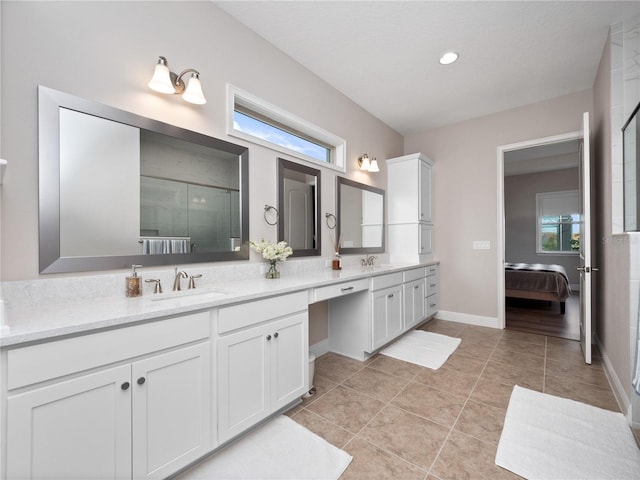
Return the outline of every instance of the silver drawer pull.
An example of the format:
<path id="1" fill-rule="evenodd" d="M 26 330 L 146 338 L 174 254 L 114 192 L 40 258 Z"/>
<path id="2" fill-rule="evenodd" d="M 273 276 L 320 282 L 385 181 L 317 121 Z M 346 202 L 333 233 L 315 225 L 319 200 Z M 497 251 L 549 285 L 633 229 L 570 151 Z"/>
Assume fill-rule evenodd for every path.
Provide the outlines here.
<path id="1" fill-rule="evenodd" d="M 436 287 L 436 284 L 430 284 L 430 287 Z"/>
<path id="2" fill-rule="evenodd" d="M 419 285 L 415 285 L 414 288 L 414 289 L 418 289 L 421 287 Z"/>
<path id="3" fill-rule="evenodd" d="M 390 294 L 389 293 L 388 298 L 393 298 L 394 296 L 394 294 Z"/>
<path id="4" fill-rule="evenodd" d="M 434 307 L 438 304 L 433 303 L 433 304 L 428 305 L 431 307 Z"/>
<path id="5" fill-rule="evenodd" d="M 428 271 L 432 272 L 436 272 L 436 269 L 431 269 Z"/>
<path id="6" fill-rule="evenodd" d="M 350 291 L 354 289 L 354 287 L 352 286 L 348 286 L 350 287 L 345 287 L 341 288 L 341 291 L 344 292 Z"/>

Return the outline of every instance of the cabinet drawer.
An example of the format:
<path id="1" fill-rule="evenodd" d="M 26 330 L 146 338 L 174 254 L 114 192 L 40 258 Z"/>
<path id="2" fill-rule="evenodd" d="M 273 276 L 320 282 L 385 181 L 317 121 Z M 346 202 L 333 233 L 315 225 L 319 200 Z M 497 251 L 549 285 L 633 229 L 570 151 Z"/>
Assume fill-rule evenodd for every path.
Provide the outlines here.
<path id="1" fill-rule="evenodd" d="M 307 290 L 287 295 L 282 295 L 261 300 L 239 304 L 228 307 L 219 308 L 218 319 L 218 333 L 223 334 L 235 330 L 243 328 L 304 310 L 308 309 L 308 295 Z"/>
<path id="2" fill-rule="evenodd" d="M 430 265 L 426 267 L 426 274 L 427 276 L 431 275 L 438 274 L 439 268 L 437 264 L 433 265 Z"/>
<path id="3" fill-rule="evenodd" d="M 374 291 L 389 287 L 403 283 L 403 275 L 402 271 L 397 273 L 394 273 L 376 276 L 371 279 L 372 290 Z"/>
<path id="4" fill-rule="evenodd" d="M 317 302 L 328 299 L 338 297 L 365 290 L 367 290 L 369 282 L 368 279 L 360 279 L 351 282 L 347 282 L 315 288 L 311 295 L 311 299 L 313 302 Z"/>
<path id="5" fill-rule="evenodd" d="M 428 297 L 426 297 L 426 314 L 427 316 L 431 316 L 438 312 L 439 304 L 439 298 L 438 294 L 436 294 Z"/>
<path id="6" fill-rule="evenodd" d="M 210 312 L 201 312 L 164 320 L 56 341 L 10 350 L 7 354 L 7 377 L 9 390 L 93 368 L 139 356 L 210 337 Z"/>
<path id="7" fill-rule="evenodd" d="M 438 275 L 431 275 L 426 277 L 426 294 L 425 294 L 427 297 L 438 293 Z"/>
<path id="8" fill-rule="evenodd" d="M 410 281 L 417 280 L 424 277 L 426 272 L 426 268 L 418 268 L 416 269 L 408 270 L 404 272 L 404 282 L 408 282 Z"/>

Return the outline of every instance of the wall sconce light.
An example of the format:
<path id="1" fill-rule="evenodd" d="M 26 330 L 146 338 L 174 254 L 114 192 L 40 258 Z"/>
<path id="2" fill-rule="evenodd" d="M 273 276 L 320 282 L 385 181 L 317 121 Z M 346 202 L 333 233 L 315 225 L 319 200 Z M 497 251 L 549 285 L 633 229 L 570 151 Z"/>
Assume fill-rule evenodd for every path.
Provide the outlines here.
<path id="1" fill-rule="evenodd" d="M 203 94 L 201 84 L 199 77 L 199 72 L 193 69 L 187 69 L 177 75 L 169 69 L 167 59 L 160 55 L 152 78 L 148 85 L 152 89 L 161 93 L 172 94 L 182 94 L 184 100 L 194 104 L 206 104 L 206 99 Z M 182 77 L 190 72 L 187 85 L 183 82 Z"/>
<path id="2" fill-rule="evenodd" d="M 376 158 L 369 159 L 368 154 L 364 153 L 358 160 L 358 164 L 361 171 L 362 170 L 372 172 L 380 172 Z"/>

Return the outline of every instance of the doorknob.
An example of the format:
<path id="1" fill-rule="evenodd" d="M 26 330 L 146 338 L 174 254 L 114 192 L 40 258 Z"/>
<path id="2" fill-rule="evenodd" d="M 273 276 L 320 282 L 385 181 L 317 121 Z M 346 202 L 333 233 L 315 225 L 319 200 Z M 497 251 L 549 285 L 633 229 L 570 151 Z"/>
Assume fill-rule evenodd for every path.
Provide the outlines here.
<path id="1" fill-rule="evenodd" d="M 585 266 L 587 267 L 577 267 L 577 271 L 586 273 L 595 272 L 599 271 L 599 269 L 595 267 L 591 267 Z"/>

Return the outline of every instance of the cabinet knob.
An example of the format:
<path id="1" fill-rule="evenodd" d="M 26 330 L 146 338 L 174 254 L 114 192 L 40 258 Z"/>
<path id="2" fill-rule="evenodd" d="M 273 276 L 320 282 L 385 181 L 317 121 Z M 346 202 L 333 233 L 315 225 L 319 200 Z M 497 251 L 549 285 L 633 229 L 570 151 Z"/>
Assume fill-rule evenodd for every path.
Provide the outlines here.
<path id="1" fill-rule="evenodd" d="M 126 391 L 130 387 L 130 383 L 129 382 L 125 382 L 121 384 L 121 389 Z"/>
<path id="2" fill-rule="evenodd" d="M 269 333 L 266 337 L 266 340 L 269 341 L 271 340 L 271 336 Z"/>
<path id="3" fill-rule="evenodd" d="M 393 298 L 394 296 L 394 294 L 390 294 L 389 293 L 388 298 Z"/>
<path id="4" fill-rule="evenodd" d="M 278 338 L 279 334 L 280 333 L 276 332 L 274 334 L 274 338 Z"/>
<path id="5" fill-rule="evenodd" d="M 137 384 L 139 385 L 143 385 L 146 381 L 145 377 L 141 377 L 137 379 Z"/>
<path id="6" fill-rule="evenodd" d="M 414 289 L 418 289 L 421 287 L 419 285 L 415 285 L 414 288 Z"/>

